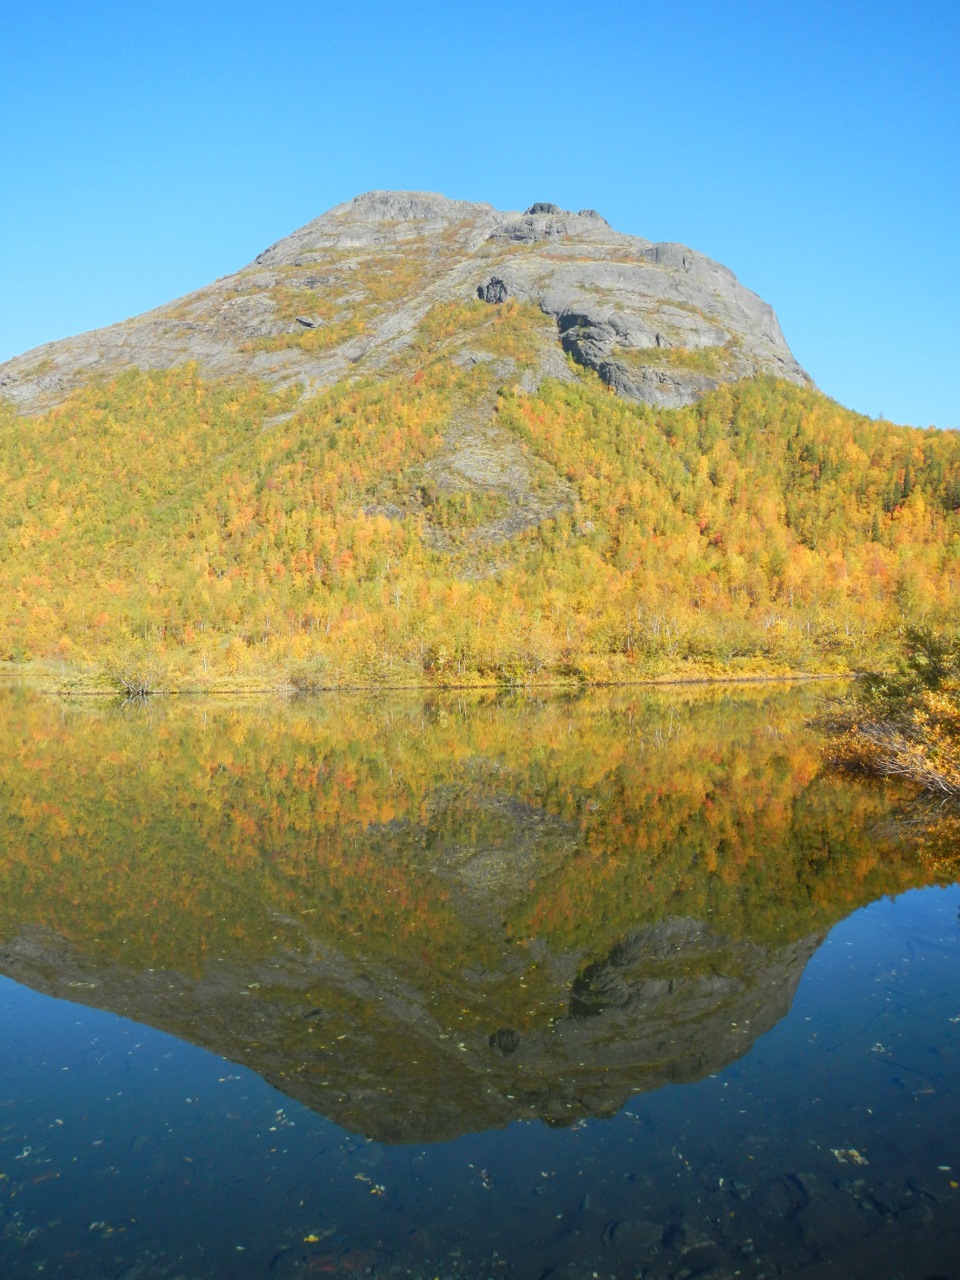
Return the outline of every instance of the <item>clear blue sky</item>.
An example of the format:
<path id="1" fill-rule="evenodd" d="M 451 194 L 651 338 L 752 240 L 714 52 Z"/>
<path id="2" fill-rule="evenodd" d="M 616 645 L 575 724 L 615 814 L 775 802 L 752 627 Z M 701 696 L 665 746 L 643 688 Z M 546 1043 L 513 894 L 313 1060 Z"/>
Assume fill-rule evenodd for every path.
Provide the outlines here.
<path id="1" fill-rule="evenodd" d="M 956 0 L 791 2 L 492 0 L 471 5 L 424 0 L 355 0 L 349 4 L 145 0 L 8 0 L 0 9 L 0 361 L 40 343 L 137 314 L 240 267 L 270 243 L 339 202 L 371 187 L 426 189 L 511 209 L 548 199 L 570 208 L 597 207 L 618 230 L 688 244 L 720 260 L 775 307 L 790 346 L 823 390 L 852 408 L 910 423 L 960 426 L 960 5 Z"/>

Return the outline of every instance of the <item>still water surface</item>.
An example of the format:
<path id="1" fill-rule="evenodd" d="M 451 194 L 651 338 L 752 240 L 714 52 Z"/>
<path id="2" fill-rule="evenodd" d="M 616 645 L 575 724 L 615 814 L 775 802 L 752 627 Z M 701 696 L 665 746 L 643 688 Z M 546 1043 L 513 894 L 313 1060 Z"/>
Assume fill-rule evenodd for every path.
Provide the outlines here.
<path id="1" fill-rule="evenodd" d="M 139 1279 L 327 1276 L 573 1277 L 954 1276 L 960 1247 L 960 892 L 947 861 L 927 857 L 900 830 L 896 794 L 824 775 L 809 718 L 824 690 L 763 688 L 690 694 L 636 691 L 572 698 L 335 699 L 280 705 L 68 706 L 12 689 L 0 696 L 0 1164 L 0 1275 Z"/>

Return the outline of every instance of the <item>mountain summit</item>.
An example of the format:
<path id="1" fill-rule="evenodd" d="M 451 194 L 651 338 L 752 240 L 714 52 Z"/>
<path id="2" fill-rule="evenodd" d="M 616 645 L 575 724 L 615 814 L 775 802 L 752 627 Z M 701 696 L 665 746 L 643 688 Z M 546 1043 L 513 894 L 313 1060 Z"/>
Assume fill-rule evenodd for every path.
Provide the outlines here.
<path id="1" fill-rule="evenodd" d="M 615 231 L 594 209 L 569 212 L 541 201 L 519 214 L 429 193 L 372 191 L 336 207 L 264 251 L 249 266 L 206 287 L 132 320 L 39 347 L 0 366 L 0 395 L 23 413 L 50 407 L 93 376 L 112 376 L 128 368 L 166 369 L 195 360 L 203 377 L 255 376 L 278 385 L 298 383 L 309 391 L 331 385 L 347 374 L 383 371 L 413 341 L 426 314 L 438 304 L 479 299 L 495 306 L 510 299 L 535 305 L 553 321 L 527 379 L 571 376 L 564 352 L 628 398 L 668 408 L 690 403 L 720 383 L 764 372 L 803 385 L 811 382 L 789 351 L 772 308 L 740 284 L 729 269 L 682 245 L 652 242 Z M 447 342 L 454 357 L 470 359 L 469 333 Z"/>

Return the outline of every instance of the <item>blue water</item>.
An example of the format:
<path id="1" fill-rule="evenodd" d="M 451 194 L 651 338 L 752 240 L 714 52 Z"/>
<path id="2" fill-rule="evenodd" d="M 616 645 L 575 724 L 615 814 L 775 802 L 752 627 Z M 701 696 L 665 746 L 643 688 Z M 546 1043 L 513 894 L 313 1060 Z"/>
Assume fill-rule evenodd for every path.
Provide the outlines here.
<path id="1" fill-rule="evenodd" d="M 554 1129 L 537 1120 L 430 1145 L 382 1145 L 351 1133 L 287 1098 L 247 1070 L 146 1026 L 0 980 L 0 1276 L 9 1277 L 238 1278 L 334 1275 L 518 1277 L 835 1276 L 925 1277 L 955 1275 L 960 1248 L 960 886 L 913 891 L 863 908 L 835 927 L 808 963 L 788 1014 L 741 1058 L 698 1083 L 665 1087 L 633 1098 L 614 1116 Z"/>

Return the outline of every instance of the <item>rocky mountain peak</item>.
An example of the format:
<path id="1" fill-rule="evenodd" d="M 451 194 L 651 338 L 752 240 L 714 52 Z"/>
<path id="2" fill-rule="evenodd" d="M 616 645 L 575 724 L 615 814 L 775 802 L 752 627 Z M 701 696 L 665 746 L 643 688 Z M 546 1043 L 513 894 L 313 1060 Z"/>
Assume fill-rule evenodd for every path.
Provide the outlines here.
<path id="1" fill-rule="evenodd" d="M 610 231 L 609 224 L 594 210 L 588 209 L 575 213 L 563 210 L 553 203 L 539 202 L 529 207 L 521 217 L 511 219 L 492 233 L 491 239 L 510 240 L 520 243 L 532 243 L 558 238 L 582 236 L 589 237 L 592 232 Z"/>
<path id="2" fill-rule="evenodd" d="M 114 374 L 128 368 L 160 369 L 195 360 L 207 377 L 257 377 L 311 391 L 355 373 L 377 374 L 389 370 L 414 341 L 427 314 L 438 304 L 479 300 L 497 307 L 510 300 L 535 306 L 554 326 L 526 379 L 575 376 L 571 363 L 590 369 L 625 397 L 667 407 L 689 403 L 722 382 L 766 371 L 800 384 L 811 381 L 789 351 L 771 306 L 740 284 L 729 269 L 682 245 L 652 242 L 615 231 L 596 210 L 566 211 L 551 202 L 537 201 L 520 214 L 427 192 L 375 190 L 337 206 L 260 253 L 249 266 L 183 298 L 121 324 L 42 346 L 0 366 L 0 395 L 27 413 L 52 405 L 93 376 Z M 444 343 L 451 358 L 469 357 L 469 333 Z"/>

